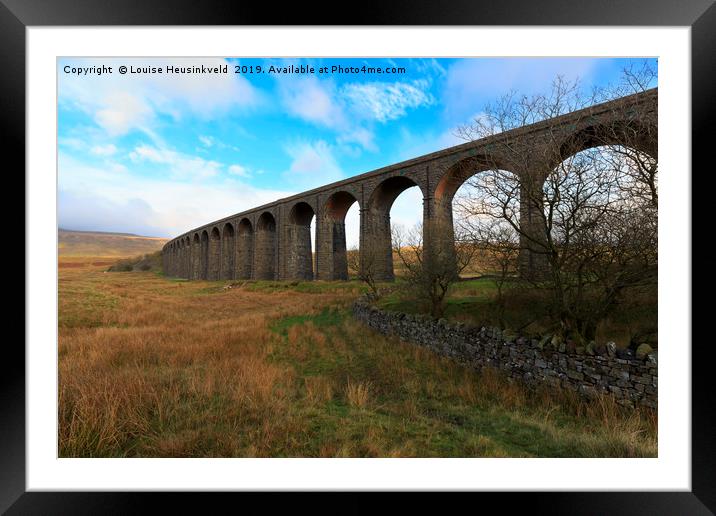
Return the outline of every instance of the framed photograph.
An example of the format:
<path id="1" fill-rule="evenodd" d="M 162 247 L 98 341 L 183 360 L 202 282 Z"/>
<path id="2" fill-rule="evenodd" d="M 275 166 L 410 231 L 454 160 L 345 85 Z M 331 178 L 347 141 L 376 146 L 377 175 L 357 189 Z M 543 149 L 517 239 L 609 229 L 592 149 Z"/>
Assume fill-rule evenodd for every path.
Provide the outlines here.
<path id="1" fill-rule="evenodd" d="M 125 511 L 158 492 L 337 491 L 463 491 L 500 496 L 500 503 L 559 513 L 711 514 L 716 508 L 708 346 L 692 346 L 691 283 L 691 169 L 704 158 L 714 107 L 711 84 L 716 10 L 709 1 L 660 6 L 645 2 L 559 4 L 510 1 L 495 5 L 381 7 L 347 25 L 284 11 L 292 25 L 272 25 L 270 8 L 158 2 L 96 7 L 90 3 L 4 1 L 0 8 L 4 51 L 3 105 L 8 147 L 25 170 L 26 350 L 13 349 L 3 384 L 2 494 L 0 508 L 8 514 Z"/>

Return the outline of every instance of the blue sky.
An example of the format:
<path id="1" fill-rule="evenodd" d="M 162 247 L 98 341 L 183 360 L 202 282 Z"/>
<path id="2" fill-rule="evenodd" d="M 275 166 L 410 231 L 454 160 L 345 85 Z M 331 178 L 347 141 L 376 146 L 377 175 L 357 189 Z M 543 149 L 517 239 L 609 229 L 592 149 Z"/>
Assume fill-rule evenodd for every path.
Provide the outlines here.
<path id="1" fill-rule="evenodd" d="M 58 61 L 58 181 L 59 226 L 72 229 L 115 231 L 170 237 L 204 223 L 292 194 L 463 142 L 454 135 L 455 128 L 479 115 L 485 104 L 512 90 L 527 94 L 546 92 L 557 75 L 580 80 L 585 88 L 619 82 L 622 69 L 632 62 L 640 66 L 644 59 L 576 58 L 356 59 L 86 58 Z M 228 74 L 118 74 L 118 66 L 214 66 L 227 64 Z M 408 225 L 418 221 L 422 212 L 419 192 L 412 188 L 399 197 L 390 213 L 394 221 Z M 330 73 L 332 66 L 365 67 L 403 67 L 406 73 Z M 65 67 L 88 67 L 110 65 L 114 73 L 78 75 L 64 72 Z M 282 67 L 290 65 L 314 66 L 314 73 L 280 74 L 266 72 L 269 66 Z M 357 211 L 354 205 L 347 218 L 348 245 L 357 244 Z M 236 66 L 262 67 L 263 73 L 233 74 Z"/>

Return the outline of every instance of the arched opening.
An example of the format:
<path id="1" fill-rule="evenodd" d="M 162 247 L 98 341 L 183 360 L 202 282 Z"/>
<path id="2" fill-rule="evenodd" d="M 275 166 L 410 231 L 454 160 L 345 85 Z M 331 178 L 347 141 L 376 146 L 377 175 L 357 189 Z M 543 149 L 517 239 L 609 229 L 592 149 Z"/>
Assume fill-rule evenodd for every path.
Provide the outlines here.
<path id="1" fill-rule="evenodd" d="M 349 260 L 352 272 L 357 273 L 358 263 L 357 248 L 348 250 L 346 227 L 346 216 L 353 206 L 353 210 L 357 215 L 358 207 L 357 199 L 353 194 L 346 191 L 340 191 L 331 195 L 327 200 L 324 206 L 322 219 L 317 230 L 317 260 L 318 278 L 328 280 L 347 280 L 349 272 Z M 359 230 L 359 224 L 353 223 L 354 229 Z M 358 230 L 352 240 L 357 240 Z"/>
<path id="2" fill-rule="evenodd" d="M 578 152 L 599 147 L 620 147 L 626 151 L 631 151 L 631 155 L 623 154 L 627 159 L 632 160 L 636 159 L 638 155 L 646 155 L 655 162 L 658 160 L 658 131 L 656 126 L 641 120 L 617 120 L 610 123 L 605 123 L 587 127 L 568 136 L 560 146 L 558 153 L 553 159 L 552 169 Z"/>
<path id="3" fill-rule="evenodd" d="M 256 279 L 265 280 L 271 280 L 276 279 L 276 256 L 276 222 L 274 216 L 269 212 L 264 212 L 258 219 L 257 224 L 255 242 L 255 262 L 254 267 Z"/>
<path id="4" fill-rule="evenodd" d="M 238 240 L 236 250 L 237 279 L 252 279 L 252 273 L 254 238 L 254 234 L 253 227 L 249 219 L 245 218 L 239 222 L 238 229 Z"/>
<path id="5" fill-rule="evenodd" d="M 286 236 L 288 240 L 290 251 L 286 254 L 287 277 L 294 279 L 311 280 L 314 278 L 313 269 L 313 250 L 311 234 L 311 224 L 315 215 L 314 209 L 307 202 L 299 202 L 294 205 L 289 213 Z"/>
<path id="6" fill-rule="evenodd" d="M 618 121 L 608 124 L 588 127 L 570 136 L 560 145 L 558 155 L 552 160 L 551 167 L 552 171 L 565 168 L 584 170 L 591 167 L 592 171 L 600 171 L 609 170 L 620 175 L 627 181 L 629 192 L 641 198 L 646 198 L 654 208 L 658 203 L 658 186 L 657 182 L 658 162 L 658 132 L 656 126 L 640 121 Z"/>
<path id="7" fill-rule="evenodd" d="M 218 227 L 213 227 L 209 237 L 208 262 L 208 272 L 207 279 L 212 280 L 216 280 L 220 278 L 221 260 L 221 235 Z"/>
<path id="8" fill-rule="evenodd" d="M 201 232 L 200 268 L 200 279 L 208 279 L 209 275 L 209 233 L 205 230 Z"/>
<path id="9" fill-rule="evenodd" d="M 346 229 L 346 244 L 348 249 L 358 249 L 360 244 L 360 220 L 361 210 L 360 203 L 356 202 L 350 206 L 345 216 L 344 221 Z"/>
<path id="10" fill-rule="evenodd" d="M 393 280 L 395 276 L 393 254 L 393 244 L 391 236 L 391 212 L 397 199 L 407 190 L 415 188 L 405 197 L 407 201 L 395 218 L 397 227 L 414 226 L 416 221 L 422 220 L 422 193 L 416 182 L 405 176 L 395 176 L 385 180 L 377 186 L 370 197 L 364 219 L 361 223 L 360 266 L 362 270 L 372 269 L 372 275 L 378 280 Z M 415 205 L 421 206 L 416 213 Z"/>
<path id="11" fill-rule="evenodd" d="M 234 279 L 235 273 L 235 257 L 236 253 L 235 246 L 235 234 L 233 225 L 230 223 L 225 223 L 222 234 L 221 249 L 222 258 L 221 263 L 221 279 Z"/>
<path id="12" fill-rule="evenodd" d="M 589 138 L 581 134 L 570 141 L 581 143 L 562 149 L 567 156 L 546 174 L 542 191 L 547 251 L 554 257 L 550 262 L 552 275 L 561 279 L 550 286 L 556 294 L 553 301 L 561 315 L 559 323 L 566 334 L 578 335 L 586 340 L 604 344 L 608 341 L 615 341 L 618 347 L 631 346 L 634 351 L 640 343 L 656 346 L 657 326 L 658 226 L 658 160 L 643 149 L 650 147 L 655 153 L 656 142 L 644 145 L 639 149 L 626 144 L 630 141 L 600 137 Z M 614 142 L 607 145 L 599 145 L 605 141 Z"/>
<path id="13" fill-rule="evenodd" d="M 440 257 L 454 261 L 457 272 L 464 276 L 494 275 L 511 276 L 515 274 L 520 252 L 520 235 L 518 230 L 528 212 L 522 214 L 520 202 L 521 182 L 520 176 L 508 170 L 504 164 L 491 156 L 481 155 L 462 160 L 448 169 L 436 185 L 433 211 L 430 223 L 430 237 L 434 251 Z"/>

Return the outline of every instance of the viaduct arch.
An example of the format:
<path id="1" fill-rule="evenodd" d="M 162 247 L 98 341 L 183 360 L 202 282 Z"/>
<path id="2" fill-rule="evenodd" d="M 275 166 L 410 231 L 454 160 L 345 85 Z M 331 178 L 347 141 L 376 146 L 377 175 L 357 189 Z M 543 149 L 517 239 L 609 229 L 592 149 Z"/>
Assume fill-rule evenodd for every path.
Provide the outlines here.
<path id="1" fill-rule="evenodd" d="M 482 171 L 498 168 L 519 175 L 522 188 L 541 188 L 547 173 L 574 154 L 593 147 L 608 145 L 628 146 L 658 159 L 657 134 L 658 89 L 654 89 L 621 98 L 378 169 L 220 219 L 180 235 L 165 244 L 162 255 L 165 274 L 190 279 L 264 279 L 339 280 L 348 278 L 346 252 L 345 215 L 356 202 L 360 212 L 360 262 L 372 262 L 377 279 L 393 280 L 390 228 L 390 208 L 399 194 L 409 187 L 419 186 L 423 197 L 423 244 L 428 252 L 441 246 L 453 247 L 452 199 L 459 187 L 469 178 Z M 525 240 L 520 250 L 520 273 L 527 276 L 543 273 L 547 259 L 534 251 L 533 244 Z M 520 224 L 523 229 L 538 228 L 540 206 L 523 200 L 531 197 L 520 192 Z M 310 224 L 316 217 L 315 243 L 312 238 Z M 315 244 L 315 263 L 311 245 Z"/>

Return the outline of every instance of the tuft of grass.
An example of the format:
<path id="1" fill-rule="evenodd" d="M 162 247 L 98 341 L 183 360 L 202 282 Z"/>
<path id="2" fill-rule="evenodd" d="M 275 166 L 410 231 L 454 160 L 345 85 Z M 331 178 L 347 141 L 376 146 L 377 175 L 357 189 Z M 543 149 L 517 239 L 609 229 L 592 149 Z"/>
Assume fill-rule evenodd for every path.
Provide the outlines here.
<path id="1" fill-rule="evenodd" d="M 331 379 L 321 376 L 308 376 L 304 378 L 305 392 L 305 396 L 310 404 L 323 404 L 332 400 L 334 396 L 334 387 Z"/>
<path id="2" fill-rule="evenodd" d="M 370 382 L 354 382 L 349 378 L 345 388 L 345 393 L 346 399 L 349 405 L 358 408 L 363 408 L 368 405 L 370 390 Z"/>

